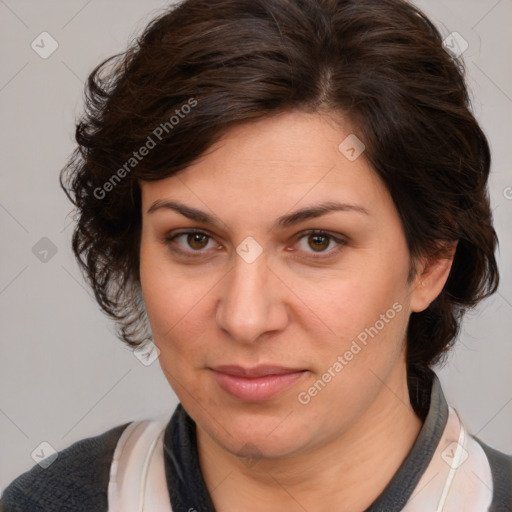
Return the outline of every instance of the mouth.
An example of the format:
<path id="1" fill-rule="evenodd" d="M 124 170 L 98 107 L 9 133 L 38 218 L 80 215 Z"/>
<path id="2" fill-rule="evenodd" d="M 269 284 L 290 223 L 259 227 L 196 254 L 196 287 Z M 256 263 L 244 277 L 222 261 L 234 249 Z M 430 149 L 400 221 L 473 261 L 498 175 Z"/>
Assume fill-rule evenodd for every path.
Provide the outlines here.
<path id="1" fill-rule="evenodd" d="M 244 402 L 260 402 L 272 399 L 286 390 L 304 376 L 307 370 L 277 366 L 263 365 L 251 368 L 245 368 L 240 366 L 230 365 L 224 365 L 211 368 L 216 381 L 220 388 L 231 397 Z"/>

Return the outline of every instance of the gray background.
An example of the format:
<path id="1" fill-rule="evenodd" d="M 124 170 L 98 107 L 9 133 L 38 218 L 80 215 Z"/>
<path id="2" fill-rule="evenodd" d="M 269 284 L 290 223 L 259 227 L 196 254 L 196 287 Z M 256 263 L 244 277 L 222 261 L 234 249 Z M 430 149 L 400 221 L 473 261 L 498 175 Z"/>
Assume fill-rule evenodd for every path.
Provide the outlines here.
<path id="1" fill-rule="evenodd" d="M 157 363 L 145 367 L 115 336 L 112 324 L 100 313 L 83 282 L 70 250 L 71 222 L 70 205 L 58 185 L 57 174 L 73 148 L 74 120 L 80 112 L 84 79 L 99 61 L 122 49 L 167 2 L 151 1 L 28 1 L 0 0 L 0 38 L 1 68 L 0 83 L 2 182 L 0 197 L 0 224 L 2 245 L 0 279 L 1 336 L 0 379 L 0 490 L 35 463 L 30 454 L 44 441 L 59 450 L 80 439 L 96 435 L 119 424 L 137 419 L 170 415 L 177 402 Z M 439 372 L 449 402 L 458 409 L 470 430 L 501 451 L 512 452 L 512 284 L 510 262 L 512 257 L 512 184 L 511 162 L 512 104 L 511 36 L 512 0 L 426 1 L 416 2 L 439 27 L 445 37 L 456 30 L 469 44 L 463 56 L 466 63 L 474 110 L 490 140 L 493 153 L 493 173 L 490 184 L 496 226 L 501 243 L 499 258 L 502 280 L 499 292 L 467 317 L 457 347 L 447 365 Z M 45 30 L 58 42 L 58 48 L 47 60 L 40 57 L 30 45 Z"/>

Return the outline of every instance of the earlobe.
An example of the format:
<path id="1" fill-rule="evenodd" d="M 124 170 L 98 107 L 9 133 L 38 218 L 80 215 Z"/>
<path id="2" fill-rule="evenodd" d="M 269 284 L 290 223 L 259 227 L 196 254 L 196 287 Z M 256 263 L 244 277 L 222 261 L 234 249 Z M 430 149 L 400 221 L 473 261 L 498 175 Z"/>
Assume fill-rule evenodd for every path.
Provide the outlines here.
<path id="1" fill-rule="evenodd" d="M 411 299 L 410 303 L 412 312 L 421 312 L 428 308 L 431 302 L 435 300 L 441 292 L 448 278 L 456 251 L 457 242 L 452 242 L 444 247 L 433 256 L 423 258 L 419 260 L 416 267 L 417 271 L 416 276 L 412 285 Z"/>

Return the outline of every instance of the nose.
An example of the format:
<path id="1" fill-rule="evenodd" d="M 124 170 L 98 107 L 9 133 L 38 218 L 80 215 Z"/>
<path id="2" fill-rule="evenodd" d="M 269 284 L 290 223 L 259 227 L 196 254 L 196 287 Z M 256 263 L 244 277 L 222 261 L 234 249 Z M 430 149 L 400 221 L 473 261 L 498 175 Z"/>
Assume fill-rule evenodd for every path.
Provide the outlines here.
<path id="1" fill-rule="evenodd" d="M 241 343 L 252 343 L 266 333 L 276 332 L 284 329 L 288 322 L 288 315 L 284 293 L 284 286 L 267 265 L 267 260 L 263 254 L 255 262 L 249 263 L 237 255 L 233 269 L 226 276 L 220 289 L 221 296 L 217 304 L 216 315 L 217 325 L 235 340 Z"/>

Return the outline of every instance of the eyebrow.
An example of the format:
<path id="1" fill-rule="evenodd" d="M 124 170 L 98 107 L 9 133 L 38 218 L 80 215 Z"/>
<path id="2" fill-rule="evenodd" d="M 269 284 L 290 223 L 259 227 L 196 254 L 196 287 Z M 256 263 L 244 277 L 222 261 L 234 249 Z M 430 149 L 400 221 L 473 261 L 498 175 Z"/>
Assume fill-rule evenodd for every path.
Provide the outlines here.
<path id="1" fill-rule="evenodd" d="M 368 210 L 361 206 L 330 201 L 296 211 L 292 213 L 284 215 L 278 218 L 275 223 L 275 227 L 289 227 L 298 223 L 311 219 L 316 218 L 335 211 L 350 212 L 357 212 L 365 215 L 369 215 Z M 195 221 L 220 227 L 226 225 L 218 217 L 195 208 L 187 206 L 177 201 L 165 200 L 156 200 L 146 212 L 150 214 L 162 209 L 168 209 L 176 212 L 190 219 Z"/>

